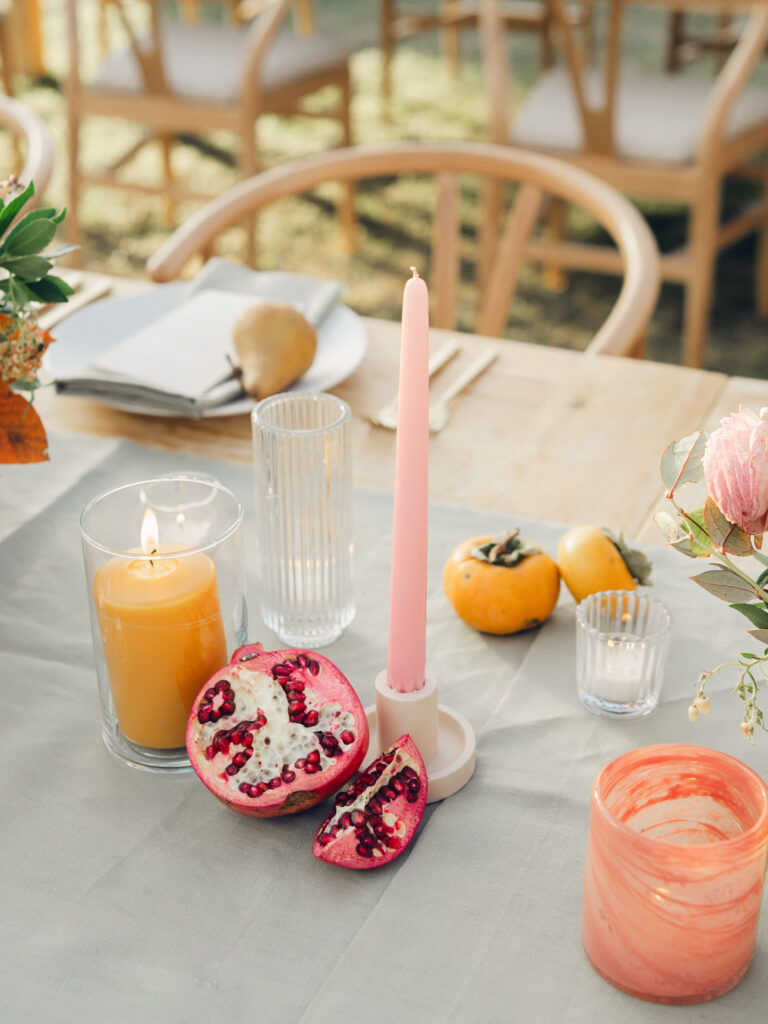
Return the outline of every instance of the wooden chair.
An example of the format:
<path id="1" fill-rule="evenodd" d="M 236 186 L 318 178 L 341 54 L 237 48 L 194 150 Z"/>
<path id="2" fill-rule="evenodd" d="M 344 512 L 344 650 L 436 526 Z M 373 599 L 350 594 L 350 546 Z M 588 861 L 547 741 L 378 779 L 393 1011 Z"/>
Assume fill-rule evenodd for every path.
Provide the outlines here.
<path id="1" fill-rule="evenodd" d="M 162 192 L 171 205 L 184 198 L 201 198 L 175 178 L 172 162 L 172 145 L 177 133 L 199 134 L 224 129 L 239 136 L 238 168 L 244 178 L 255 173 L 260 165 L 256 134 L 258 118 L 263 113 L 332 117 L 340 120 L 342 144 L 351 143 L 350 106 L 351 93 L 347 50 L 339 42 L 316 35 L 289 31 L 283 26 L 293 0 L 265 0 L 248 26 L 184 20 L 170 21 L 161 16 L 162 0 L 101 0 L 118 18 L 127 38 L 127 48 L 108 54 L 87 86 L 80 81 L 80 29 L 77 0 L 67 0 L 70 70 L 68 79 L 69 201 L 69 225 L 78 236 L 77 213 L 82 185 L 88 183 L 124 187 L 152 194 L 159 192 L 155 185 L 122 182 L 117 174 L 146 142 L 158 141 L 162 148 L 165 181 Z M 147 131 L 141 141 L 101 173 L 85 172 L 81 165 L 79 140 L 82 118 L 91 115 L 125 118 L 145 124 Z M 304 109 L 303 100 L 326 86 L 335 86 L 339 93 L 339 105 L 330 112 L 318 113 Z"/>
<path id="2" fill-rule="evenodd" d="M 380 0 L 380 29 L 379 42 L 382 58 L 382 97 L 385 116 L 389 117 L 391 109 L 392 87 L 392 62 L 395 44 L 431 30 L 440 30 L 443 41 L 443 48 L 454 76 L 458 72 L 460 37 L 463 30 L 479 27 L 480 5 L 477 0 L 439 0 L 437 8 L 416 10 L 411 7 L 404 10 L 398 7 L 398 0 Z M 548 0 L 504 0 L 499 5 L 499 16 L 506 31 L 538 35 L 541 67 L 549 67 L 552 59 L 552 21 Z M 578 4 L 570 8 L 569 15 L 574 25 L 587 28 L 590 23 L 589 5 Z"/>
<path id="3" fill-rule="evenodd" d="M 35 186 L 35 194 L 30 205 L 38 205 L 49 182 L 53 168 L 55 151 L 53 139 L 47 125 L 39 116 L 20 101 L 8 96 L 0 94 L 0 125 L 13 134 L 15 152 L 26 151 L 23 164 L 18 172 L 19 181 L 24 185 L 34 180 Z M 0 178 L 7 177 L 6 170 L 3 168 Z"/>
<path id="4" fill-rule="evenodd" d="M 661 278 L 685 286 L 683 353 L 687 365 L 701 366 L 707 335 L 717 253 L 752 231 L 760 233 L 756 270 L 756 302 L 759 315 L 768 315 L 768 166 L 764 158 L 768 141 L 768 88 L 747 83 L 764 50 L 768 36 L 768 3 L 753 8 L 737 44 L 715 81 L 660 73 L 656 75 L 625 73 L 621 68 L 620 51 L 622 0 L 610 0 L 605 58 L 601 69 L 585 67 L 563 13 L 563 0 L 552 0 L 566 66 L 544 72 L 521 104 L 511 128 L 507 116 L 506 58 L 495 38 L 499 25 L 494 0 L 484 0 L 484 47 L 492 107 L 492 138 L 554 155 L 594 173 L 626 194 L 675 201 L 690 207 L 688 242 L 684 249 L 661 256 Z M 529 246 L 529 254 L 548 263 L 610 272 L 620 264 L 609 254 L 558 240 Z M 757 158 L 763 193 L 756 202 L 723 224 L 720 219 L 721 190 L 726 176 L 740 172 Z M 494 213 L 490 207 L 486 231 L 491 233 Z"/>
<path id="5" fill-rule="evenodd" d="M 427 274 L 434 304 L 432 322 L 435 327 L 452 328 L 455 323 L 461 231 L 458 176 L 463 174 L 504 181 L 518 186 L 497 250 L 496 259 L 480 301 L 475 330 L 483 335 L 500 336 L 506 326 L 509 302 L 515 292 L 526 240 L 534 231 L 545 195 L 552 194 L 582 207 L 598 220 L 618 246 L 618 257 L 624 268 L 624 282 L 612 311 L 588 348 L 589 353 L 634 353 L 654 307 L 658 289 L 658 254 L 649 228 L 631 203 L 610 187 L 589 174 L 548 157 L 504 147 L 466 143 L 415 143 L 357 147 L 332 151 L 276 167 L 235 186 L 199 210 L 164 242 L 147 266 L 155 281 L 169 281 L 179 276 L 188 260 L 196 254 L 208 253 L 217 235 L 281 197 L 306 193 L 328 181 L 354 182 L 386 176 L 433 175 L 437 184 L 431 264 Z"/>

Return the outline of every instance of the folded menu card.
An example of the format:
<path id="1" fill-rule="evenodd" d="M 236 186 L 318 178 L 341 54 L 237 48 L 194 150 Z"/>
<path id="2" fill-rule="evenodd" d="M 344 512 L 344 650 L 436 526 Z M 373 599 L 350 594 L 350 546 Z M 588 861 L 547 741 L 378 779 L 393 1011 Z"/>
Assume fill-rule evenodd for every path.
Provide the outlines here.
<path id="1" fill-rule="evenodd" d="M 342 284 L 281 272 L 255 272 L 220 259 L 211 260 L 179 301 L 164 314 L 110 347 L 108 338 L 103 353 L 87 365 L 57 376 L 57 390 L 163 412 L 193 416 L 243 396 L 232 338 L 232 327 L 243 309 L 259 301 L 276 301 L 294 304 L 316 328 L 335 305 L 342 290 Z"/>

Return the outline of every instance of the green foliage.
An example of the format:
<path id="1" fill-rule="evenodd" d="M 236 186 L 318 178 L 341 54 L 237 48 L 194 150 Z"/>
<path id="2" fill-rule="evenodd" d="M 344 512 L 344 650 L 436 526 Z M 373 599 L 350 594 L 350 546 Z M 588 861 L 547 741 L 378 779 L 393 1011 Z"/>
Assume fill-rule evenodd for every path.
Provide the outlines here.
<path id="1" fill-rule="evenodd" d="M 50 273 L 53 268 L 52 260 L 73 250 L 76 246 L 60 246 L 55 251 L 43 252 L 53 240 L 58 226 L 66 214 L 64 210 L 58 212 L 53 208 L 41 208 L 19 216 L 24 206 L 34 196 L 34 184 L 30 183 L 25 190 L 7 203 L 0 200 L 0 267 L 8 276 L 0 280 L 0 289 L 5 295 L 10 308 L 17 314 L 32 302 L 58 303 L 65 302 L 73 290 L 66 282 Z"/>

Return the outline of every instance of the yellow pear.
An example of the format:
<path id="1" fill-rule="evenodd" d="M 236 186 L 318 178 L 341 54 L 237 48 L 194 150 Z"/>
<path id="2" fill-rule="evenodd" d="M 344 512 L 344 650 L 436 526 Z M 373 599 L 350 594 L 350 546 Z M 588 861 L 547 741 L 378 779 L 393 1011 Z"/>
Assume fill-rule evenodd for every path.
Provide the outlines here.
<path id="1" fill-rule="evenodd" d="M 244 390 L 249 395 L 259 400 L 283 390 L 305 372 L 312 364 L 317 349 L 317 337 L 315 329 L 300 312 L 287 303 L 261 302 L 248 307 L 242 311 L 233 327 L 233 343 L 239 359 Z"/>

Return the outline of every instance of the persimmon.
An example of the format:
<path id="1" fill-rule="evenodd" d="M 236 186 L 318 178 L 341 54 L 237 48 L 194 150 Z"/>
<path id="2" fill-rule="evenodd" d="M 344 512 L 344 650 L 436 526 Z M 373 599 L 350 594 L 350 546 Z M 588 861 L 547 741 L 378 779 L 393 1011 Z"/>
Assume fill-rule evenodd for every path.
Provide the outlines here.
<path id="1" fill-rule="evenodd" d="M 560 540 L 557 553 L 557 561 L 561 577 L 577 603 L 593 593 L 608 590 L 635 590 L 638 583 L 643 584 L 649 580 L 651 568 L 650 562 L 642 552 L 630 549 L 622 537 L 616 538 L 609 531 L 594 524 L 582 524 L 571 529 Z"/>
<path id="2" fill-rule="evenodd" d="M 445 566 L 443 576 L 444 590 L 455 611 L 464 622 L 479 631 L 500 635 L 511 634 L 538 626 L 549 617 L 558 599 L 560 580 L 556 563 L 546 552 L 519 537 L 519 530 L 497 537 L 475 537 L 465 540 L 454 549 Z"/>

